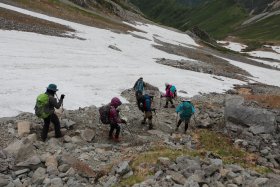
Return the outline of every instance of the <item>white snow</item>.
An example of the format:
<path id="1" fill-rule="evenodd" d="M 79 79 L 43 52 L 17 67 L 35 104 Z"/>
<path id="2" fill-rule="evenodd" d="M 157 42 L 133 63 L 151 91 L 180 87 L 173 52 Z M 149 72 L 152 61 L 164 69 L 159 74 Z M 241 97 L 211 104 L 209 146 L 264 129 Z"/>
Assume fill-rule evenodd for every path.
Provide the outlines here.
<path id="1" fill-rule="evenodd" d="M 270 85 L 280 86 L 280 71 L 263 68 L 240 62 L 224 58 L 223 58 L 232 64 L 241 68 L 245 70 L 250 73 L 253 77 L 248 77 L 250 78 L 257 82 L 259 82 Z"/>
<path id="2" fill-rule="evenodd" d="M 248 59 L 250 59 L 264 64 L 269 65 L 273 67 L 275 67 L 280 68 L 280 62 L 273 62 L 260 59 L 250 58 Z"/>
<path id="3" fill-rule="evenodd" d="M 280 46 L 271 46 L 274 51 L 278 53 L 280 53 Z"/>
<path id="4" fill-rule="evenodd" d="M 266 51 L 251 51 L 253 52 L 249 52 L 247 53 L 251 56 L 257 57 L 264 58 L 274 59 L 280 61 L 280 54 L 278 53 Z"/>
<path id="5" fill-rule="evenodd" d="M 229 41 L 218 41 L 216 42 L 222 44 L 222 46 L 233 51 L 240 52 L 244 49 L 245 49 L 249 46 L 242 44 L 238 43 Z"/>
<path id="6" fill-rule="evenodd" d="M 207 74 L 183 70 L 178 69 L 155 63 L 156 58 L 163 58 L 179 60 L 184 58 L 166 53 L 156 49 L 151 45 L 155 44 L 151 36 L 156 36 L 160 40 L 174 44 L 197 46 L 193 40 L 187 35 L 150 25 L 137 25 L 136 27 L 142 29 L 145 33 L 134 32 L 145 37 L 151 39 L 150 41 L 134 37 L 129 34 L 118 34 L 110 31 L 82 25 L 17 8 L 0 3 L 0 7 L 4 7 L 33 16 L 70 26 L 77 31 L 78 36 L 87 40 L 81 40 L 48 36 L 34 33 L 0 30 L 0 100 L 0 117 L 16 115 L 22 111 L 33 112 L 36 97 L 43 92 L 49 83 L 54 83 L 58 85 L 59 90 L 58 94 L 62 93 L 66 94 L 65 102 L 64 106 L 68 109 L 75 109 L 86 106 L 93 105 L 99 106 L 109 102 L 112 97 L 119 96 L 123 90 L 133 86 L 134 82 L 142 75 L 144 80 L 158 87 L 163 91 L 165 82 L 175 83 L 178 90 L 184 90 L 188 92 L 188 96 L 192 96 L 200 92 L 204 93 L 211 92 L 223 92 L 233 86 L 233 84 L 242 84 L 243 82 L 223 77 L 219 77 L 225 81 L 220 81 Z M 107 47 L 110 45 L 114 45 L 121 49 L 123 52 L 116 51 Z"/>

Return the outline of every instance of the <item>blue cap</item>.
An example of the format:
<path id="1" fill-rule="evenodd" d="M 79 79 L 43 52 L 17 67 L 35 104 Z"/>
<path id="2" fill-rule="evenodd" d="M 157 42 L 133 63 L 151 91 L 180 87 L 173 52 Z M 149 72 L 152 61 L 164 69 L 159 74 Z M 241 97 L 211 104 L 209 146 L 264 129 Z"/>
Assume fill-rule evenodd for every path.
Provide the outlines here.
<path id="1" fill-rule="evenodd" d="M 48 85 L 47 89 L 55 92 L 58 91 L 57 86 L 58 85 L 53 84 L 49 84 L 49 87 Z"/>

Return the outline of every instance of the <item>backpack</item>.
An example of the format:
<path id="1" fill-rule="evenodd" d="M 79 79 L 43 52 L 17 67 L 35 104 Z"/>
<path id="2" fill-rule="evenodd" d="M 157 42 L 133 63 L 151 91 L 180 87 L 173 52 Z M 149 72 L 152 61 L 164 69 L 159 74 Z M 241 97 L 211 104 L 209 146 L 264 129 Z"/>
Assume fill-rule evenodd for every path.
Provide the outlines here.
<path id="1" fill-rule="evenodd" d="M 172 93 L 170 93 L 172 97 L 176 97 L 177 96 L 176 92 L 176 88 L 173 84 L 170 88 L 170 92 Z"/>
<path id="2" fill-rule="evenodd" d="M 50 115 L 49 110 L 49 96 L 47 94 L 43 93 L 38 96 L 36 100 L 36 104 L 34 108 L 35 112 L 35 115 L 40 118 L 44 119 L 48 117 Z"/>
<path id="3" fill-rule="evenodd" d="M 184 116 L 188 116 L 188 117 L 192 116 L 193 112 L 193 105 L 192 104 L 188 102 L 184 102 L 183 104 L 183 108 L 182 106 Z"/>
<path id="4" fill-rule="evenodd" d="M 150 111 L 151 107 L 151 101 L 152 103 L 151 98 L 149 95 L 144 95 L 143 98 L 143 109 L 146 111 Z"/>
<path id="5" fill-rule="evenodd" d="M 103 124 L 110 124 L 110 111 L 111 107 L 110 104 L 106 104 L 108 105 L 105 105 L 99 108 L 100 120 Z"/>
<path id="6" fill-rule="evenodd" d="M 144 88 L 144 82 L 142 80 L 138 80 L 136 85 L 135 90 L 137 92 L 143 92 Z"/>

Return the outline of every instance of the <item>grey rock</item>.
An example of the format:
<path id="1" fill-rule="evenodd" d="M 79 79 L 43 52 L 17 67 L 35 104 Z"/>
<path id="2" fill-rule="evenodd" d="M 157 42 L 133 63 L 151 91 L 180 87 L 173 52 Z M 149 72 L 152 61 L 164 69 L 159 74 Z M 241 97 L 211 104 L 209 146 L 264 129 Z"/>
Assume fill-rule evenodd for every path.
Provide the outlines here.
<path id="1" fill-rule="evenodd" d="M 90 129 L 85 129 L 87 130 L 82 130 L 81 133 L 81 138 L 86 141 L 89 142 L 91 142 L 94 137 L 95 137 L 95 131 Z"/>
<path id="2" fill-rule="evenodd" d="M 113 45 L 109 45 L 108 48 L 110 48 L 114 50 L 119 51 L 121 52 L 122 50 L 117 47 Z"/>
<path id="3" fill-rule="evenodd" d="M 111 187 L 116 184 L 117 180 L 118 180 L 116 176 L 111 176 L 104 185 L 104 187 Z"/>
<path id="4" fill-rule="evenodd" d="M 3 187 L 9 184 L 10 181 L 8 176 L 7 176 L 0 174 L 0 187 Z"/>
<path id="5" fill-rule="evenodd" d="M 77 123 L 73 121 L 68 119 L 63 119 L 61 120 L 62 128 L 64 126 L 69 129 L 70 128 Z"/>
<path id="6" fill-rule="evenodd" d="M 235 184 L 227 184 L 226 187 L 239 187 Z"/>
<path id="7" fill-rule="evenodd" d="M 171 171 L 167 171 L 167 174 L 169 174 L 174 182 L 178 184 L 180 184 L 184 185 L 187 180 L 183 175 L 177 172 Z"/>
<path id="8" fill-rule="evenodd" d="M 70 168 L 69 169 L 66 173 L 67 176 L 74 176 L 76 172 L 75 171 L 72 167 Z"/>
<path id="9" fill-rule="evenodd" d="M 259 178 L 255 179 L 253 183 L 255 185 L 259 185 L 257 186 L 263 185 L 267 183 L 269 179 L 267 178 Z"/>
<path id="10" fill-rule="evenodd" d="M 31 156 L 35 154 L 35 147 L 30 143 L 28 139 L 21 139 L 23 140 L 19 140 L 11 144 L 6 148 L 3 150 L 5 151 L 9 154 L 14 155 L 17 163 L 20 162 L 22 162 L 26 160 L 31 157 Z"/>
<path id="11" fill-rule="evenodd" d="M 191 180 L 187 180 L 184 185 L 184 187 L 199 187 L 199 184 L 196 182 L 190 179 Z"/>
<path id="12" fill-rule="evenodd" d="M 275 114 L 265 109 L 254 108 L 241 105 L 244 103 L 244 98 L 239 96 L 227 96 L 226 100 L 225 113 L 226 121 L 228 121 L 236 124 L 240 124 L 247 127 L 251 127 L 249 130 L 255 134 L 265 133 L 269 134 L 270 133 L 275 132 L 276 128 L 275 122 L 276 116 Z"/>
<path id="13" fill-rule="evenodd" d="M 243 184 L 244 178 L 241 176 L 239 176 L 235 178 L 234 177 L 233 182 L 238 185 L 239 185 Z"/>
<path id="14" fill-rule="evenodd" d="M 59 166 L 58 169 L 60 172 L 66 172 L 70 169 L 70 165 L 66 164 L 63 164 Z"/>
<path id="15" fill-rule="evenodd" d="M 164 166 L 169 166 L 171 163 L 170 159 L 166 157 L 159 157 L 158 160 L 158 162 Z"/>
<path id="16" fill-rule="evenodd" d="M 60 178 L 55 178 L 51 179 L 51 186 L 54 187 L 62 187 L 63 185 L 62 179 Z"/>
<path id="17" fill-rule="evenodd" d="M 204 169 L 204 171 L 206 176 L 212 176 L 215 172 L 219 171 L 220 168 L 221 167 L 213 164 L 212 165 L 206 166 Z"/>
<path id="18" fill-rule="evenodd" d="M 115 170 L 116 173 L 121 175 L 122 176 L 129 172 L 131 170 L 129 164 L 129 162 L 128 161 L 124 161 L 124 162 L 119 163 L 116 169 Z"/>
<path id="19" fill-rule="evenodd" d="M 22 187 L 22 183 L 19 178 L 18 178 L 14 180 L 13 183 L 15 187 Z"/>
<path id="20" fill-rule="evenodd" d="M 39 165 L 41 162 L 40 158 L 36 155 L 33 156 L 24 161 L 17 164 L 17 166 L 22 167 L 30 167 Z"/>
<path id="21" fill-rule="evenodd" d="M 40 185 L 44 180 L 46 176 L 46 169 L 39 167 L 34 173 L 32 177 L 32 183 L 38 185 Z"/>
<path id="22" fill-rule="evenodd" d="M 19 170 L 15 171 L 15 175 L 17 176 L 28 172 L 31 170 L 28 169 L 21 169 L 23 170 Z"/>

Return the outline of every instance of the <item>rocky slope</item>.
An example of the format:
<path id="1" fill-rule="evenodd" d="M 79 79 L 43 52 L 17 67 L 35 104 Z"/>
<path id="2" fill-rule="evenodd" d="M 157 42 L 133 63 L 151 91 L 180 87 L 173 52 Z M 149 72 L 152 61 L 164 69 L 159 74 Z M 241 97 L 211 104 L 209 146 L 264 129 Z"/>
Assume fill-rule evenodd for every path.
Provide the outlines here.
<path id="1" fill-rule="evenodd" d="M 154 106 L 157 110 L 153 122 L 156 130 L 148 130 L 148 126 L 141 125 L 142 113 L 137 110 L 133 90 L 125 90 L 122 95 L 131 103 L 121 106 L 121 114 L 127 118 L 128 122 L 127 126 L 122 125 L 121 144 L 107 140 L 108 126 L 100 124 L 98 118 L 98 111 L 96 107 L 92 106 L 73 111 L 66 110 L 62 113 L 58 111 L 61 117 L 62 128 L 65 136 L 59 139 L 55 139 L 53 129 L 49 133 L 49 138 L 45 143 L 40 141 L 39 136 L 42 126 L 42 121 L 32 114 L 24 113 L 16 117 L 1 119 L 0 186 L 111 186 L 228 186 L 232 187 L 239 186 L 279 186 L 280 153 L 278 148 L 280 141 L 280 137 L 277 131 L 280 121 L 280 105 L 271 105 L 272 101 L 268 99 L 264 102 L 256 97 L 265 95 L 269 98 L 280 94 L 280 88 L 262 85 L 249 85 L 231 90 L 226 94 L 218 94 L 198 95 L 191 98 L 197 109 L 195 116 L 191 121 L 188 134 L 174 131 L 176 118 L 175 110 L 170 108 L 166 109 L 162 108 L 163 102 L 156 96 Z M 155 87 L 149 87 L 158 95 L 160 94 Z"/>

